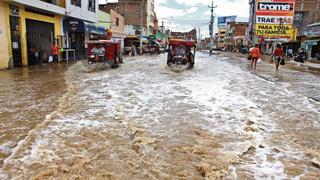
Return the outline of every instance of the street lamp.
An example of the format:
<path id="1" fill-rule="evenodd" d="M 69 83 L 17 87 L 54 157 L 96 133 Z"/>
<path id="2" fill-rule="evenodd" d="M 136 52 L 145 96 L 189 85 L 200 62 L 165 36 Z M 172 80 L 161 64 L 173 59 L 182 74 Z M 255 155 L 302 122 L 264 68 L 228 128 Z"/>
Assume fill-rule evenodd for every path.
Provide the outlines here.
<path id="1" fill-rule="evenodd" d="M 175 17 L 171 16 L 170 17 L 160 18 L 158 19 L 162 19 L 161 32 L 161 40 L 163 40 L 163 36 L 164 26 L 164 21 L 162 21 L 168 19 L 172 19 Z"/>

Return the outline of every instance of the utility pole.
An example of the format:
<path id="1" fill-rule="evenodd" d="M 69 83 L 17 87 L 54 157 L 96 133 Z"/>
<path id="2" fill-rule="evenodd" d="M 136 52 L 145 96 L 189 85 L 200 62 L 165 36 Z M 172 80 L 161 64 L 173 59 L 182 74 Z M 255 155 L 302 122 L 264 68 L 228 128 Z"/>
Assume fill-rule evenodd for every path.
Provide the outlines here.
<path id="1" fill-rule="evenodd" d="M 161 40 L 163 40 L 163 36 L 164 26 L 164 21 L 162 20 L 161 33 Z"/>
<path id="2" fill-rule="evenodd" d="M 209 28 L 211 34 L 210 39 L 211 37 L 211 51 L 213 48 L 213 40 L 214 34 L 213 36 L 214 24 L 214 18 L 215 18 L 213 14 L 214 10 L 214 8 L 217 8 L 217 6 L 212 5 L 214 4 L 212 0 L 212 4 L 211 6 L 207 6 L 210 8 L 211 12 L 211 19 L 210 23 Z"/>
<path id="3" fill-rule="evenodd" d="M 140 54 L 144 53 L 143 52 L 143 44 L 142 40 L 143 36 L 143 28 L 142 30 L 143 26 L 143 8 L 144 0 L 142 0 L 141 3 L 140 8 L 141 6 L 141 10 L 140 25 L 140 32 L 141 30 L 140 39 Z"/>
<path id="4" fill-rule="evenodd" d="M 201 28 L 199 26 L 199 30 L 198 43 L 198 47 L 201 48 L 200 45 L 201 47 Z"/>

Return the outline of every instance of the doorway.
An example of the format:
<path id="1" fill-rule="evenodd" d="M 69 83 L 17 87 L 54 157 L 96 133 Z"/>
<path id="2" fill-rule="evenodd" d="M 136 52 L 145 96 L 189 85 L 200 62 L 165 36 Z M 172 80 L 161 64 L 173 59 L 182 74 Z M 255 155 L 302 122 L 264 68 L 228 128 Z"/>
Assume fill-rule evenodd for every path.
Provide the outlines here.
<path id="1" fill-rule="evenodd" d="M 70 32 L 69 35 L 70 40 L 71 44 L 71 49 L 75 49 L 77 59 L 81 59 L 86 57 L 85 44 L 85 33 L 83 32 Z"/>
<path id="2" fill-rule="evenodd" d="M 31 65 L 38 64 L 40 60 L 42 62 L 47 62 L 49 55 L 50 57 L 51 51 L 51 44 L 54 40 L 54 24 L 52 23 L 47 23 L 45 22 L 28 19 L 26 19 L 27 46 L 28 58 L 28 64 Z"/>

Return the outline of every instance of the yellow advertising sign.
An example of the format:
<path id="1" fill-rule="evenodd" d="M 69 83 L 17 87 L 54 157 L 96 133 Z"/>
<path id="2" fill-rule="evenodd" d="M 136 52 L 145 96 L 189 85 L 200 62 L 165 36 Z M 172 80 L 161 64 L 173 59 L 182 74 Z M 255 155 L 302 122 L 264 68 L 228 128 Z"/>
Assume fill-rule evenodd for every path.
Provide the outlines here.
<path id="1" fill-rule="evenodd" d="M 259 36 L 269 37 L 278 38 L 276 37 L 285 38 L 290 38 L 291 40 L 293 33 L 294 35 L 293 30 L 294 32 L 292 25 L 284 25 L 266 24 L 256 24 L 256 35 Z"/>

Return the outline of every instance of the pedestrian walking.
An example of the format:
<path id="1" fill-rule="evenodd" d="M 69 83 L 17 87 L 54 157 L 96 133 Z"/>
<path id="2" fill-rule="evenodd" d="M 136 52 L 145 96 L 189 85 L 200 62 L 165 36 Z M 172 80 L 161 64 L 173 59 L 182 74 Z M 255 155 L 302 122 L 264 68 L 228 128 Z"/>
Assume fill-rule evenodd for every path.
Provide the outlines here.
<path id="1" fill-rule="evenodd" d="M 257 43 L 253 49 L 252 49 L 250 53 L 251 55 L 251 69 L 257 70 L 256 69 L 256 65 L 258 60 L 261 56 L 259 46 Z"/>
<path id="2" fill-rule="evenodd" d="M 35 50 L 35 57 L 36 61 L 40 67 L 42 64 L 42 59 L 40 57 L 40 51 L 37 47 Z"/>
<path id="3" fill-rule="evenodd" d="M 275 59 L 276 71 L 278 71 L 280 63 L 284 65 L 282 61 L 284 61 L 283 49 L 282 49 L 280 44 L 277 44 L 276 48 L 273 54 L 273 56 Z"/>
<path id="4" fill-rule="evenodd" d="M 250 45 L 248 47 L 248 52 L 249 56 L 248 54 L 247 60 L 248 60 L 252 61 L 252 57 L 251 53 L 254 48 L 254 46 Z"/>
<path id="5" fill-rule="evenodd" d="M 53 63 L 58 63 L 58 50 L 59 48 L 56 44 L 56 42 L 53 42 L 51 46 L 51 54 L 53 59 Z"/>
<path id="6" fill-rule="evenodd" d="M 136 47 L 133 45 L 132 44 L 131 51 L 131 56 L 135 56 L 136 54 Z"/>

